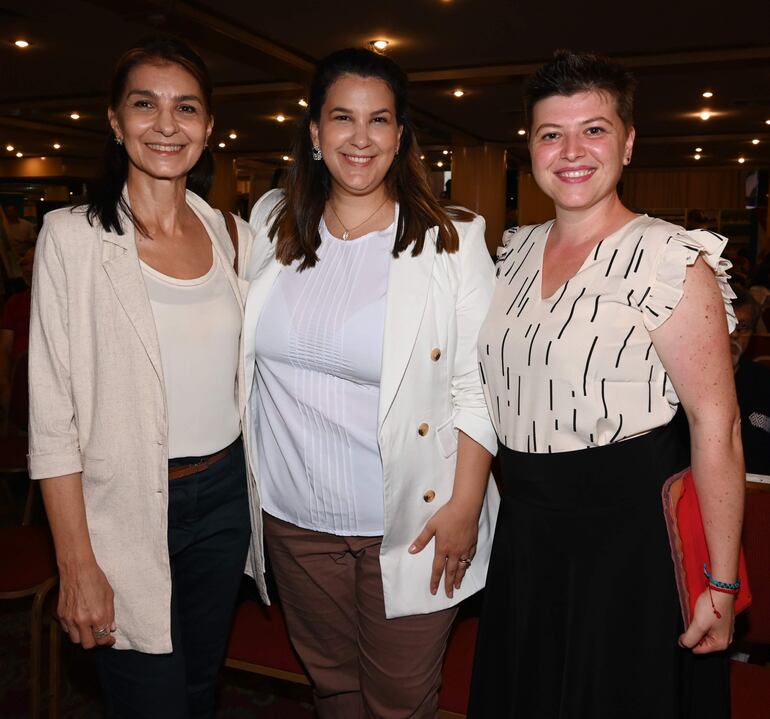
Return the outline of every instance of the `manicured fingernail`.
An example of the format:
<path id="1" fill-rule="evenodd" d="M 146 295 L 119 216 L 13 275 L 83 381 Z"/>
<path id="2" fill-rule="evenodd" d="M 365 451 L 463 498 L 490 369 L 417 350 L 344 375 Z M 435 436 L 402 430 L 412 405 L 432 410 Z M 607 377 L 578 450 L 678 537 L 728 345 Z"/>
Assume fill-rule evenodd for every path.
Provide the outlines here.
<path id="1" fill-rule="evenodd" d="M 416 552 L 417 548 L 416 544 L 412 544 L 408 549 L 409 553 L 412 553 Z"/>

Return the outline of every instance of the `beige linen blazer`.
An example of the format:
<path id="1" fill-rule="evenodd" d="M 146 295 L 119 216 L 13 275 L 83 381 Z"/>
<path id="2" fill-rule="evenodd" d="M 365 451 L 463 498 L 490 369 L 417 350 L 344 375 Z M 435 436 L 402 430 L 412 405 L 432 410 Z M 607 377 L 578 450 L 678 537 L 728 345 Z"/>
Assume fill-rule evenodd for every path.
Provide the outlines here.
<path id="1" fill-rule="evenodd" d="M 167 543 L 168 463 L 168 427 L 165 389 L 156 329 L 139 262 L 133 227 L 126 217 L 121 218 L 125 234 L 120 235 L 89 224 L 83 208 L 65 208 L 48 213 L 38 241 L 33 281 L 29 355 L 30 403 L 29 470 L 33 480 L 81 472 L 89 534 L 97 561 L 115 592 L 116 648 L 155 653 L 171 652 L 170 621 L 171 586 Z M 221 214 L 190 191 L 186 201 L 204 225 L 242 309 L 244 300 L 233 268 L 234 250 Z M 253 235 L 248 225 L 238 219 L 240 252 L 247 251 Z M 237 372 L 241 412 L 244 405 L 242 364 Z M 255 544 L 250 553 L 261 567 L 261 546 Z M 258 525 L 252 534 L 261 541 L 261 529 Z M 253 480 L 250 476 L 249 491 L 253 493 Z"/>
<path id="2" fill-rule="evenodd" d="M 435 252 L 436 227 L 428 231 L 421 255 L 413 257 L 409 249 L 390 261 L 379 403 L 378 440 L 383 465 L 385 529 L 380 556 L 386 614 L 387 618 L 433 612 L 456 604 L 484 587 L 500 496 L 493 481 L 489 482 L 480 517 L 476 554 L 461 587 L 450 600 L 441 588 L 435 597 L 428 590 L 434 551 L 433 540 L 420 554 L 409 554 L 408 549 L 429 518 L 452 496 L 459 429 L 495 454 L 498 443 L 483 395 L 477 352 L 477 335 L 491 300 L 494 284 L 494 268 L 484 240 L 484 219 L 478 215 L 472 222 L 455 223 L 460 239 L 460 250 L 454 254 Z M 275 247 L 268 237 L 272 211 L 282 194 L 273 190 L 262 197 L 252 210 L 250 222 L 255 231 L 254 242 L 243 263 L 244 279 L 249 282 L 243 333 L 245 385 L 249 409 L 244 420 L 244 435 L 252 474 L 258 476 L 259 465 L 255 403 L 260 381 L 255 369 L 255 336 L 260 314 L 282 266 L 275 258 Z"/>

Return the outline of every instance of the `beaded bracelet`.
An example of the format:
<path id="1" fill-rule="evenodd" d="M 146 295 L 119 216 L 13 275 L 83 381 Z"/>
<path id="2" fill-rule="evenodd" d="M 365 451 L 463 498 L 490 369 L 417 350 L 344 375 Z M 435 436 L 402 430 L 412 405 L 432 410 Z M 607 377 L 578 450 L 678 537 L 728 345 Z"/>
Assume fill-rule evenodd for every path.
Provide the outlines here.
<path id="1" fill-rule="evenodd" d="M 728 592 L 733 592 L 737 593 L 741 585 L 739 577 L 734 583 L 723 582 L 715 579 L 708 570 L 706 562 L 703 566 L 704 574 L 710 584 L 714 589 L 721 590 L 725 590 Z"/>

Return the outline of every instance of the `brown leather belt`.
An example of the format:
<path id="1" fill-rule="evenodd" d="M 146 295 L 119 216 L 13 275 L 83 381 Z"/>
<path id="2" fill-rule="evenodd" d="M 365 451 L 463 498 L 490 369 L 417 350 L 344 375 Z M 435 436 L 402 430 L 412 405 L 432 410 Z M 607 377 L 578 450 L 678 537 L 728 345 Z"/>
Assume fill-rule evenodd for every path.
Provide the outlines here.
<path id="1" fill-rule="evenodd" d="M 168 469 L 168 480 L 171 481 L 179 479 L 199 473 L 207 469 L 217 462 L 227 457 L 232 452 L 233 444 L 211 455 L 206 456 L 187 464 L 174 465 L 170 465 Z"/>

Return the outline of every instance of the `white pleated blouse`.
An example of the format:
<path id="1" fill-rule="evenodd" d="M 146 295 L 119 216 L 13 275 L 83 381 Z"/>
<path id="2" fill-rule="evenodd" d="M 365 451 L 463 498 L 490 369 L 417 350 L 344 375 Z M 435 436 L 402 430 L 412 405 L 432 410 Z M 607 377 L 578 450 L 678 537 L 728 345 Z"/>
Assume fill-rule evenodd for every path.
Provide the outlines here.
<path id="1" fill-rule="evenodd" d="M 640 435 L 671 421 L 680 402 L 648 334 L 667 320 L 682 297 L 686 270 L 700 255 L 713 270 L 722 293 L 729 330 L 736 325 L 726 271 L 731 264 L 720 256 L 727 240 L 711 231 L 689 230 L 642 214 L 597 244 L 577 273 L 548 298 L 542 298 L 540 281 L 544 248 L 553 222 L 508 231 L 498 256 L 497 283 L 490 310 L 479 336 L 479 355 L 485 394 L 500 443 L 516 451 L 537 453 L 560 452 L 601 446 Z"/>
<path id="2" fill-rule="evenodd" d="M 383 471 L 377 438 L 378 411 L 388 276 L 395 226 L 347 242 L 332 236 L 322 220 L 318 263 L 312 268 L 297 272 L 297 262 L 281 269 L 261 313 L 256 332 L 256 370 L 259 374 L 258 417 L 259 472 L 263 510 L 272 515 L 306 529 L 348 536 L 378 536 L 384 533 Z"/>

